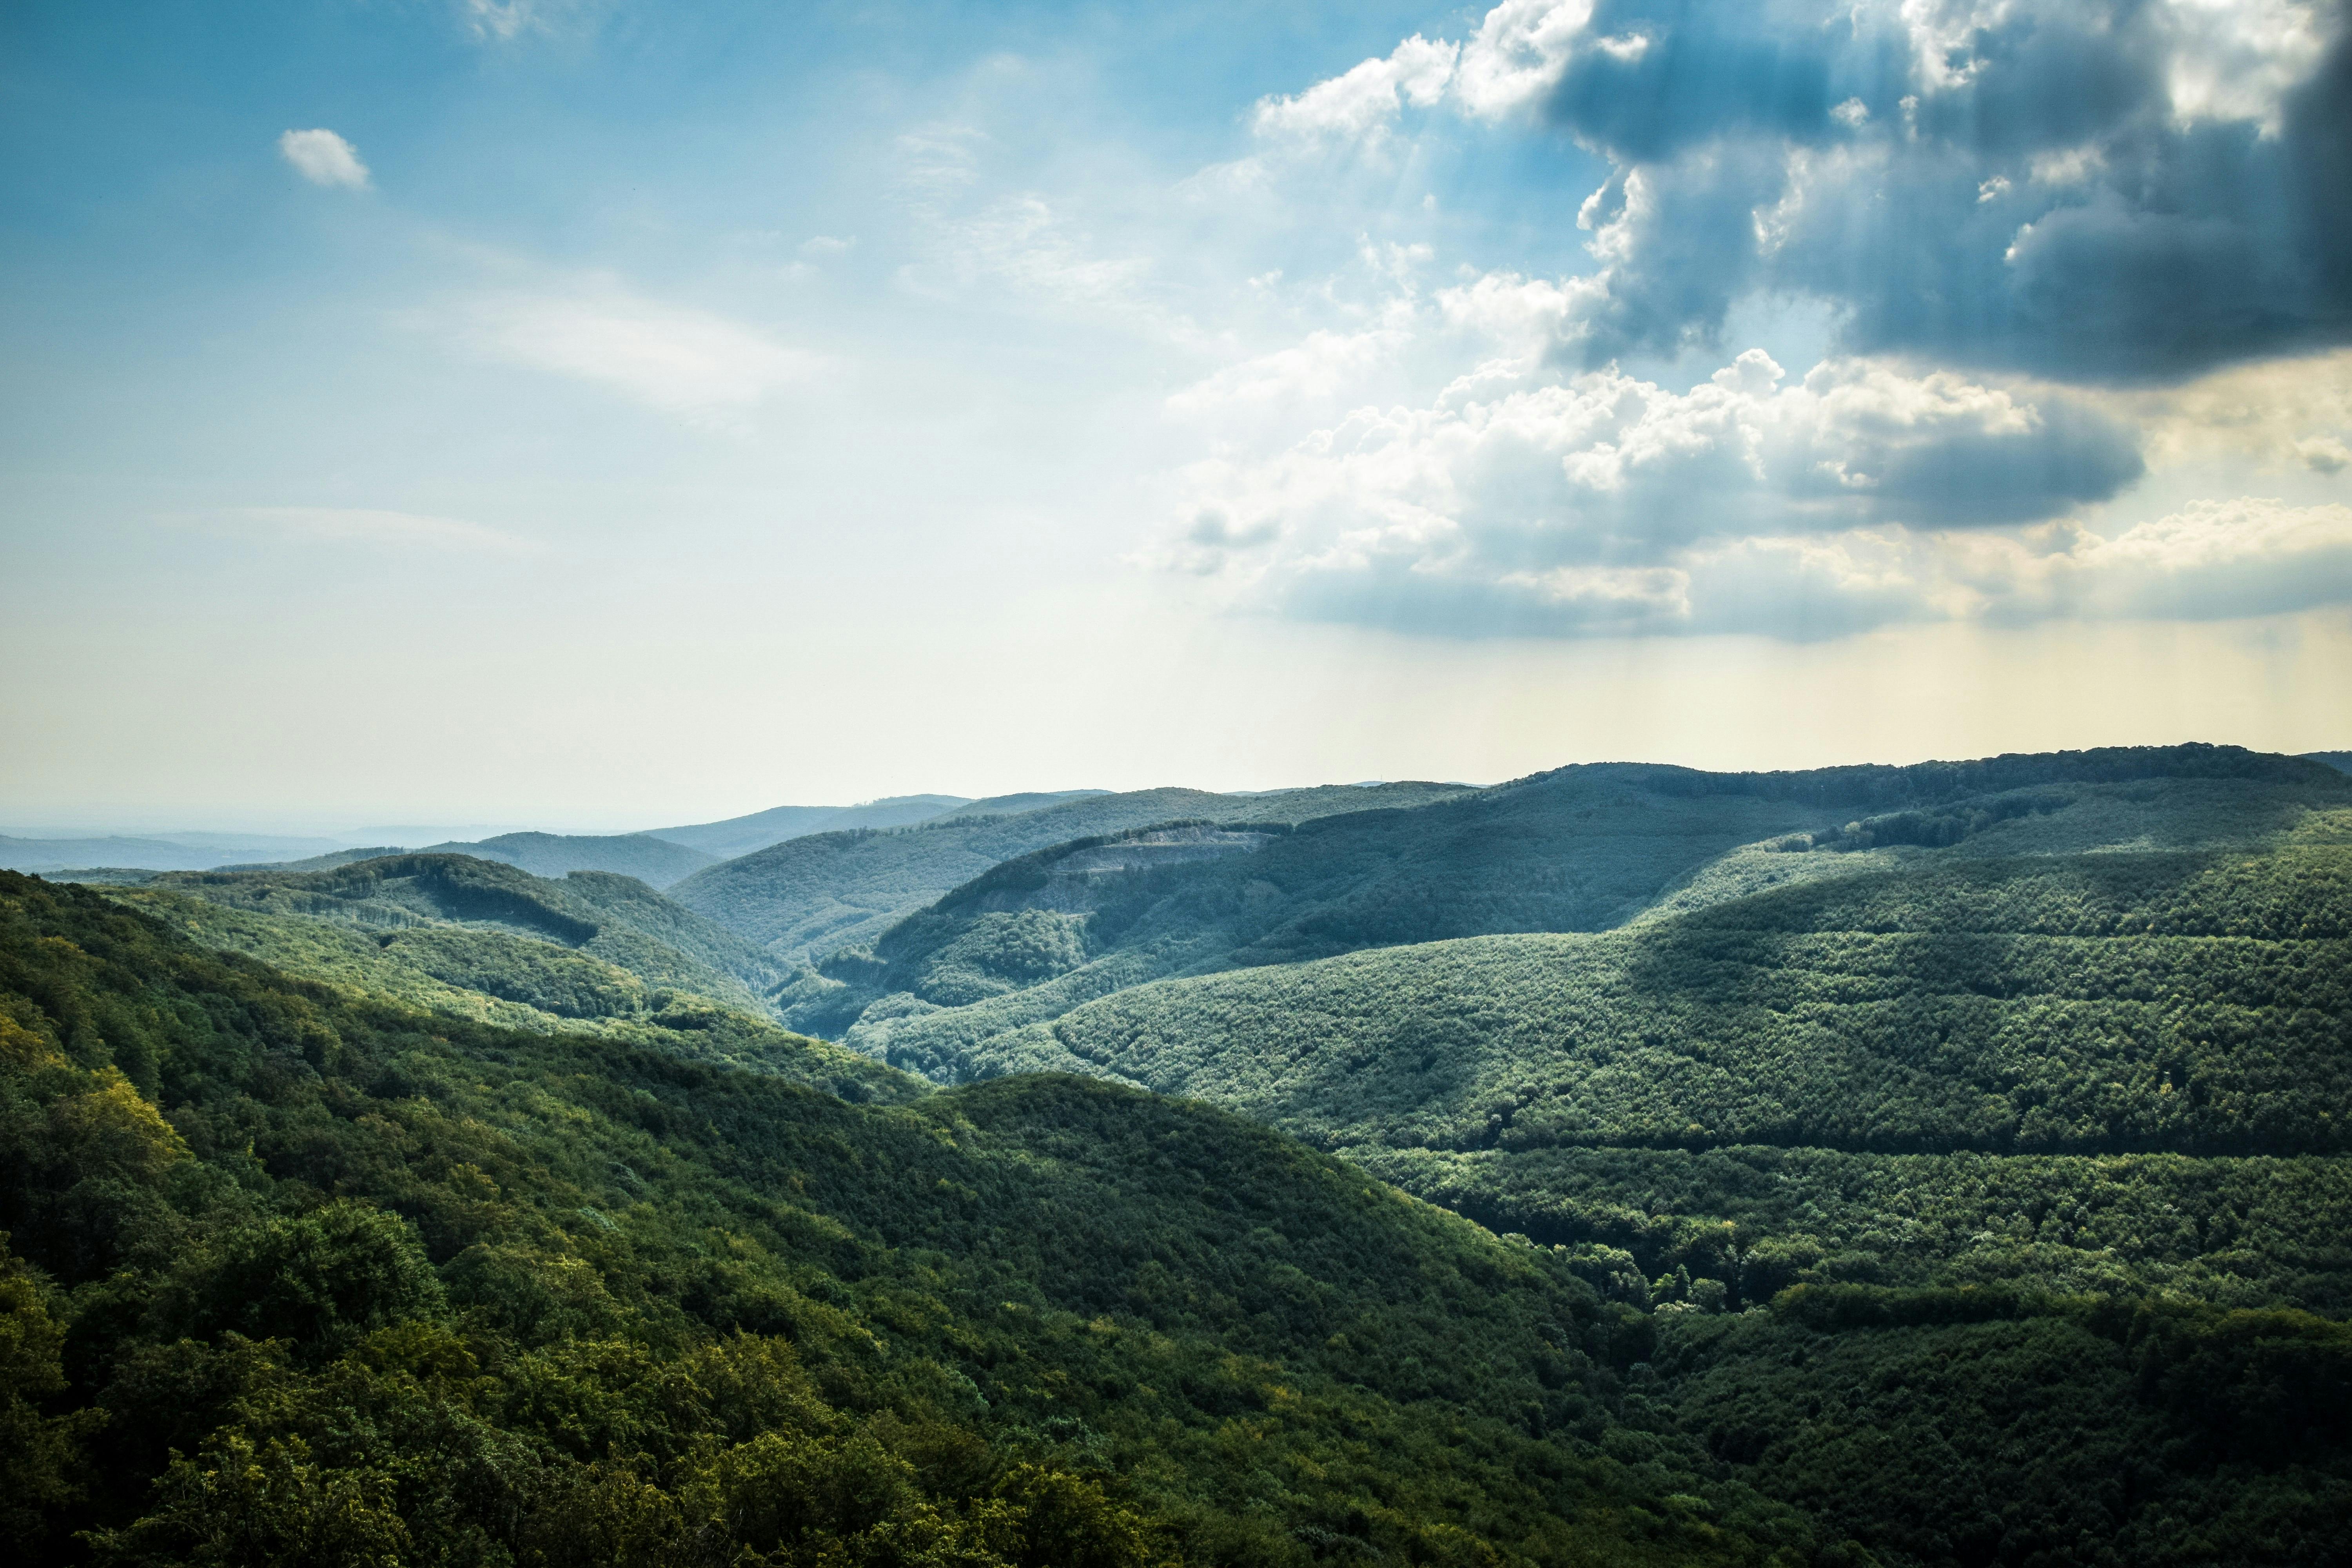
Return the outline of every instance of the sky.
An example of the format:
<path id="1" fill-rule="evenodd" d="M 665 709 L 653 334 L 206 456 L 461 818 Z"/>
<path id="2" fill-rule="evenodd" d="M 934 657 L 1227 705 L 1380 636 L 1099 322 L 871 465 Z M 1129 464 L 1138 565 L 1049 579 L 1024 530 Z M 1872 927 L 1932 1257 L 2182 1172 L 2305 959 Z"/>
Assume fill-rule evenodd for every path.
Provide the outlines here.
<path id="1" fill-rule="evenodd" d="M 2280 0 L 1507 0 L 1502 6 L 640 4 L 640 0 L 321 0 L 266 4 L 21 0 L 0 26 L 0 830 L 489 822 L 607 831 L 902 793 L 1510 777 L 1566 763 L 1633 759 L 1760 769 L 2197 739 L 2294 752 L 2352 747 L 2352 12 Z"/>

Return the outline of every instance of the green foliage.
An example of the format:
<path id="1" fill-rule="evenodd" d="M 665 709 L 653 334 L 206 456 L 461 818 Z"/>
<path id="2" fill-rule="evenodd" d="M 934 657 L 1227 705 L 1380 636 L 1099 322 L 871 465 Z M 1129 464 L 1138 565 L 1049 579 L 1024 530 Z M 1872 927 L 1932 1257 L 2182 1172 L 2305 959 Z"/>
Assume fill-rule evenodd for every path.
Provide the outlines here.
<path id="1" fill-rule="evenodd" d="M 411 1012 L 196 949 L 98 893 L 0 879 L 0 1208 L 34 1290 L 66 1332 L 34 1399 L 86 1497 L 37 1490 L 30 1560 L 135 1563 L 776 1562 L 1003 1564 L 1748 1562 L 1811 1555 L 1811 1528 L 1697 1460 L 1662 1468 L 1611 1458 L 1612 1404 L 1646 1320 L 1601 1303 L 1566 1268 L 1229 1115 L 1070 1078 L 992 1083 L 899 1107 L 857 1107 L 785 1080 L 589 1036 L 519 1034 Z M 152 1065 L 152 1100 L 117 1064 L 133 1042 Z"/>
<path id="2" fill-rule="evenodd" d="M 1654 1423 L 1714 1455 L 1895 1562 L 2186 1563 L 2340 1562 L 2352 1500 L 2345 1439 L 2352 1431 L 2352 1328 L 2293 1311 L 2236 1311 L 2158 1300 L 2133 1306 L 1982 1290 L 1895 1291 L 1862 1286 L 1799 1287 L 1765 1312 L 1727 1319 L 1680 1315 L 1663 1331 L 1648 1396 Z"/>
<path id="3" fill-rule="evenodd" d="M 786 1020 L 941 1081 L 958 1081 L 1006 1058 L 998 1038 L 1154 979 L 1312 960 L 1351 951 L 1496 933 L 1591 931 L 1697 910 L 1773 889 L 1948 861 L 2167 845 L 2276 845 L 2339 816 L 2352 823 L 2352 794 L 2342 775 L 2293 760 L 2207 747 L 2002 759 L 1994 763 L 1728 776 L 1623 764 L 1574 768 L 1423 806 L 1328 816 L 1283 831 L 1167 827 L 1076 841 L 1004 862 L 893 927 L 866 952 L 840 952 L 781 993 Z M 1045 921 L 1056 926 L 1061 952 L 1046 965 L 1024 951 Z M 1924 804 L 1854 820 L 1853 806 L 1907 800 Z"/>
<path id="4" fill-rule="evenodd" d="M 1646 1303 L 1651 1281 L 1680 1268 L 1723 1281 L 1733 1307 L 1766 1302 L 1798 1282 L 2005 1286 L 2057 1294 L 2176 1294 L 2242 1307 L 2289 1302 L 2334 1314 L 2352 1314 L 2352 1168 L 2340 1157 L 1884 1155 L 1817 1149 L 1737 1146 L 1712 1150 L 1564 1148 L 1521 1152 L 1350 1149 L 1348 1156 L 1375 1174 L 1502 1231 L 1523 1233 L 1542 1243 L 1621 1255 L 1624 1263 L 1581 1272 L 1606 1294 Z M 1642 1289 L 1607 1287 L 1618 1271 L 1630 1271 Z"/>
<path id="5" fill-rule="evenodd" d="M 2352 1091 L 2352 849 L 2326 846 L 2266 854 L 2131 855 L 1951 862 L 1790 888 L 1623 933 L 1475 939 L 1139 987 L 1081 1007 L 1002 1052 L 1006 1068 L 1032 1059 L 1092 1064 L 1160 1090 L 1209 1096 L 1326 1142 L 1521 1150 L 1571 1145 L 1806 1145 L 1862 1151 L 2310 1152 L 2339 1151 L 2352 1132 L 2334 1113 Z"/>
<path id="6" fill-rule="evenodd" d="M 110 895 L 207 947 L 242 953 L 354 993 L 454 1017 L 535 1031 L 594 1033 L 684 1055 L 775 1070 L 855 1100 L 904 1098 L 917 1088 L 869 1058 L 777 1028 L 740 1002 L 731 1005 L 689 989 L 667 989 L 646 977 L 691 967 L 631 931 L 602 931 L 583 949 L 572 949 L 495 926 L 434 922 L 371 928 L 341 910 L 325 914 L 265 913 L 194 896 L 177 885 Z M 629 970 L 593 954 L 634 944 L 655 950 Z M 281 890 L 264 880 L 259 896 L 275 901 Z M 228 888 L 237 897 L 254 897 L 242 879 Z M 639 884 L 628 883 L 638 896 L 657 900 Z M 382 913 L 366 901 L 362 915 Z M 419 918 L 394 906 L 400 919 Z"/>
<path id="7" fill-rule="evenodd" d="M 53 1417 L 43 1409 L 68 1388 L 61 1356 L 65 1335 L 54 1314 L 49 1295 L 6 1248 L 7 1237 L 0 1233 L 0 1540 L 24 1551 L 53 1544 L 51 1525 L 83 1499 L 76 1471 L 82 1442 L 103 1424 L 102 1413 L 86 1408 Z"/>
<path id="8" fill-rule="evenodd" d="M 148 879 L 142 885 L 152 894 L 174 894 L 257 915 L 302 918 L 368 933 L 380 941 L 419 930 L 488 931 L 569 950 L 625 970 L 651 986 L 688 989 L 720 1001 L 753 1009 L 783 979 L 783 971 L 740 940 L 626 876 L 583 870 L 553 881 L 493 862 L 457 855 L 393 855 L 306 874 L 280 870 L 173 874 Z"/>
<path id="9" fill-rule="evenodd" d="M 2352 1547 L 2352 1163 L 2337 1117 L 2352 1082 L 2352 784 L 2291 760 L 2184 747 L 1773 776 L 1580 769 L 1413 810 L 1169 826 L 1174 798 L 1107 797 L 1090 833 L 1018 855 L 1020 816 L 844 840 L 768 865 L 866 898 L 979 854 L 984 874 L 782 992 L 788 1005 L 963 1087 L 922 1096 L 656 977 L 697 933 L 648 890 L 554 896 L 490 872 L 366 871 L 340 887 L 129 893 L 207 942 L 268 951 L 332 987 L 199 952 L 92 894 L 0 883 L 0 1221 L 26 1261 L 1 1279 L 0 1365 L 32 1369 L 2 1419 L 28 1458 L 10 1523 L 40 1561 L 956 1563 L 1797 1562 L 1934 1565 L 2346 1562 Z M 1203 1097 L 1344 1152 L 1353 1166 L 1211 1109 L 1114 1088 L 1102 1076 Z M 1363 1171 L 1510 1234 L 1498 1240 Z"/>

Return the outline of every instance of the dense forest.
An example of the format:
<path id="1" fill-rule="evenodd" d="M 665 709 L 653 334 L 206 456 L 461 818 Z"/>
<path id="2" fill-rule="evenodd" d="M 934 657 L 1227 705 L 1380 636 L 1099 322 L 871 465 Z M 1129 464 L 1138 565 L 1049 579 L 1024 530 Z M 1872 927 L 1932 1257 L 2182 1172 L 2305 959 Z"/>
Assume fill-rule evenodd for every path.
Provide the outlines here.
<path id="1" fill-rule="evenodd" d="M 1989 763 L 1758 775 L 1615 764 L 1575 767 L 1422 806 L 1326 816 L 1296 826 L 1234 823 L 1139 830 L 1052 847 L 999 864 L 887 931 L 869 947 L 835 953 L 778 994 L 783 1020 L 948 1082 L 1006 1058 L 997 1037 L 1159 978 L 1300 963 L 1344 952 L 1499 933 L 1592 931 L 1666 919 L 1780 887 L 1954 860 L 2296 843 L 2352 805 L 2352 779 L 2310 762 L 2206 746 L 1995 759 Z"/>
<path id="2" fill-rule="evenodd" d="M 1738 1563 L 1843 1550 L 1693 1449 L 1625 1458 L 1608 1446 L 1622 1383 L 1653 1342 L 1647 1318 L 1603 1301 L 1551 1252 L 1507 1243 L 1232 1116 L 1069 1078 L 986 1086 L 895 1109 L 854 1106 L 775 1074 L 696 1063 L 610 1041 L 508 1032 L 410 1013 L 200 950 L 92 894 L 8 876 L 0 887 L 0 1083 L 5 1083 L 8 1531 L 24 1560 L 125 1563 L 846 1562 L 1063 1564 L 1312 1561 Z"/>
<path id="3" fill-rule="evenodd" d="M 810 836 L 745 858 L 750 902 L 701 914 L 626 876 L 549 877 L 455 854 L 0 889 L 0 1047 L 6 1531 L 32 1562 L 1827 1564 L 2352 1563 L 2352 778 L 2307 762 L 2198 746 L 1759 776 L 1620 766 L 1565 770 L 1494 790 L 1317 791 L 1171 817 L 1185 800 L 1102 795 L 879 834 Z M 980 872 L 810 969 L 760 941 L 777 870 L 879 907 L 962 860 Z M 1032 846 L 1033 816 L 1095 830 Z"/>
<path id="4" fill-rule="evenodd" d="M 2341 1560 L 2351 1514 L 2352 1334 L 2321 1316 L 2082 1293 L 1801 1284 L 1742 1314 L 1699 1291 L 1648 1309 L 1594 1279 L 1593 1250 L 1490 1234 L 1229 1114 L 1073 1077 L 1029 1077 L 861 1107 L 771 1072 L 688 1060 L 621 1041 L 505 1031 L 413 1012 L 202 949 L 96 893 L 8 876 L 0 889 L 0 1137 L 5 1143 L 6 1530 L 21 1561 L 156 1563 L 831 1562 L 908 1563 L 2310 1563 Z"/>

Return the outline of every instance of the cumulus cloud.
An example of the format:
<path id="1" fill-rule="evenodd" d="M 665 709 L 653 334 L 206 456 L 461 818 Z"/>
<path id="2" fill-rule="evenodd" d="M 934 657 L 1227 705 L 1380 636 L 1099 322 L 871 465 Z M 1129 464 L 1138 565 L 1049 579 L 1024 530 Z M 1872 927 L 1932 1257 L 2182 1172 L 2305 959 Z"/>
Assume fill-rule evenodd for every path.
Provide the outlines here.
<path id="1" fill-rule="evenodd" d="M 1528 358 L 1491 362 L 1424 407 L 1361 408 L 1274 456 L 1216 458 L 1191 468 L 1180 521 L 1149 558 L 1207 581 L 1232 604 L 1300 618 L 1368 624 L 1443 637 L 1665 635 L 1738 632 L 1816 639 L 1908 621 L 2229 616 L 2282 612 L 2352 600 L 2352 508 L 2252 500 L 2205 503 L 2110 534 L 2091 531 L 2079 514 L 2128 488 L 2142 473 L 2134 435 L 2090 398 L 2043 384 L 2000 382 L 1873 359 L 1832 358 L 1799 378 L 1754 350 L 1681 394 L 1612 368 L 1549 380 Z M 1563 308 L 1556 292 L 1504 275 L 1447 293 L 1450 313 L 1523 332 Z M 1225 383 L 1194 391 L 1242 401 L 1366 352 L 1355 340 L 1335 339 L 1237 367 Z"/>
<path id="2" fill-rule="evenodd" d="M 2352 342 L 2352 40 L 2346 6 L 2303 0 L 1506 0 L 1459 46 L 1413 37 L 1391 55 L 1259 109 L 1261 132 L 1380 138 L 1411 105 L 1441 103 L 1478 118 L 1522 117 L 1563 130 L 1613 165 L 1600 191 L 1565 192 L 1593 232 L 1593 286 L 1559 326 L 1563 344 L 1588 367 L 1638 351 L 1673 352 L 1714 339 L 1734 302 L 1759 291 L 1815 295 L 1837 307 L 1846 353 L 1910 354 L 2081 383 L 2168 382 L 2235 361 Z"/>
<path id="3" fill-rule="evenodd" d="M 1194 473 L 1205 503 L 1248 523 L 1269 523 L 1301 559 L 1341 541 L 1411 542 L 1423 563 L 1485 575 L 1566 564 L 1656 564 L 1670 552 L 1707 538 L 1826 531 L 1886 523 L 1949 529 L 2036 521 L 2114 495 L 2141 473 L 2130 434 L 2095 410 L 2054 392 L 2030 396 L 1946 372 L 1915 374 L 1869 361 L 1827 361 L 1793 383 L 1769 356 L 1754 349 L 1683 395 L 1610 368 L 1555 384 L 1531 383 L 1525 365 L 1496 365 L 1423 408 L 1362 409 L 1267 461 L 1208 464 Z"/>
<path id="4" fill-rule="evenodd" d="M 781 388 L 807 381 L 824 368 L 820 356 L 777 342 L 762 331 L 717 314 L 649 300 L 611 284 L 554 293 L 507 293 L 477 298 L 460 311 L 455 322 L 458 334 L 478 353 L 583 379 L 665 411 L 707 421 L 723 420 Z"/>
<path id="5" fill-rule="evenodd" d="M 2270 614 L 2341 603 L 2352 596 L 2352 508 L 2338 504 L 2291 508 L 2273 500 L 2245 498 L 2199 504 L 2108 538 L 2075 532 L 2062 550 L 2040 553 L 2015 541 L 1993 540 L 1958 554 L 1950 568 L 1956 584 L 1988 619 L 2014 621 L 2056 617 L 2208 619 Z"/>
<path id="6" fill-rule="evenodd" d="M 1441 530 L 1399 525 L 1331 540 L 1322 549 L 1286 553 L 1270 522 L 1244 527 L 1223 512 L 1204 511 L 1185 534 L 1190 569 L 1207 577 L 1225 576 L 1238 604 L 1298 618 L 1369 625 L 1449 637 L 1748 634 L 1805 641 L 1846 636 L 1893 624 L 1961 620 L 2009 626 L 2054 619 L 2216 619 L 2298 611 L 2352 600 L 2352 508 L 2246 499 L 2205 502 L 2106 537 L 2073 525 L 1958 534 L 1893 526 L 1826 534 L 1703 541 L 1655 563 L 1482 563 Z M 1265 558 L 1243 574 L 1232 569 L 1255 548 Z"/>
<path id="7" fill-rule="evenodd" d="M 1390 57 L 1364 61 L 1342 76 L 1322 81 L 1298 96 L 1268 98 L 1258 105 L 1254 119 L 1255 129 L 1262 135 L 1315 138 L 1336 137 L 1360 140 L 1382 133 L 1406 103 L 1425 107 L 1437 101 L 1452 79 L 1459 49 L 1454 44 L 1429 41 L 1416 35 L 1399 45 Z"/>
<path id="8" fill-rule="evenodd" d="M 370 183 L 370 172 L 359 157 L 352 143 L 332 130 L 321 129 L 289 130 L 282 133 L 278 143 L 282 157 L 308 181 L 324 187 L 366 188 Z"/>

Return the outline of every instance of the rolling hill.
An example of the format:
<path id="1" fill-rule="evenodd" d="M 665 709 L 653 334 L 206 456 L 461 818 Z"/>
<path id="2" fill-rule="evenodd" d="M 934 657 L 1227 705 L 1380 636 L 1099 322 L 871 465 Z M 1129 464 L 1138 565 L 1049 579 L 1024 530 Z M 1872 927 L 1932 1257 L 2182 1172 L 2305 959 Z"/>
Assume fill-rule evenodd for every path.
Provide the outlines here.
<path id="1" fill-rule="evenodd" d="M 1156 978 L 1309 961 L 1346 952 L 1505 932 L 1595 931 L 1699 910 L 1762 889 L 1843 878 L 1939 858 L 2092 853 L 2147 845 L 2271 844 L 2330 807 L 2352 806 L 2352 781 L 2305 762 L 2224 749 L 2193 747 L 1996 759 L 1991 763 L 1747 776 L 1622 764 L 1573 767 L 1417 807 L 1325 816 L 1291 828 L 1243 824 L 1130 831 L 1051 847 L 999 865 L 888 930 L 866 950 L 835 953 L 782 995 L 789 1021 L 948 1082 L 983 1069 L 984 1042 Z"/>
<path id="2" fill-rule="evenodd" d="M 656 889 L 665 888 L 719 859 L 715 855 L 646 835 L 585 836 L 520 832 L 474 842 L 436 844 L 414 852 L 433 855 L 465 855 L 512 866 L 541 878 L 562 878 L 575 871 L 598 871 L 633 878 Z"/>
<path id="3" fill-rule="evenodd" d="M 1645 1283 L 1631 1248 L 1495 1236 L 1228 1112 L 1066 1075 L 978 1083 L 897 1104 L 853 1105 L 794 1080 L 614 1039 L 516 1033 L 409 1010 L 200 949 L 96 892 L 0 873 L 0 1342 L 8 1346 L 0 1531 L 19 1561 L 629 1563 L 745 1561 L 1022 1567 L 1650 1564 L 2314 1563 L 2352 1550 L 2352 1329 L 2310 1313 L 2163 1297 L 1838 1281 L 1802 1251 L 1727 1222 L 1679 1238 L 1684 1260 Z M 1825 1226 L 1879 1202 L 1881 1231 L 2001 1202 L 1999 1184 L 1942 1178 L 1924 1204 L 1895 1170 L 1874 1190 L 1795 1160 L 1780 1169 L 1747 1155 L 1749 1188 Z M 2008 1198 L 2052 1205 L 2060 1227 L 2217 1221 L 2105 1198 L 2114 1170 Z M 2325 1203 L 2275 1204 L 2239 1229 L 2239 1251 L 2329 1234 Z M 2274 931 L 2278 889 L 2248 886 L 2213 907 Z M 1729 1256 L 1770 1308 L 1739 1311 L 1706 1258 Z M 1658 1228 L 1671 1192 L 1618 1186 L 1621 1209 Z M 1885 917 L 1858 880 L 1765 897 L 1831 896 Z M 2156 910 L 2105 890 L 2119 924 Z"/>
<path id="4" fill-rule="evenodd" d="M 754 949 L 631 879 L 584 871 L 553 881 L 469 857 L 400 855 L 319 873 L 205 873 L 156 875 L 109 893 L 201 944 L 260 959 L 352 992 L 454 1017 L 542 1032 L 593 1033 L 702 1058 L 767 1065 L 823 1062 L 823 1079 L 834 1092 L 858 1099 L 898 1091 L 896 1075 L 867 1058 L 781 1029 L 763 993 L 774 989 L 782 973 Z"/>
<path id="5" fill-rule="evenodd" d="M 1255 823 L 1289 824 L 1336 812 L 1424 803 L 1460 792 L 1452 785 L 1402 784 L 1369 789 L 1338 785 L 1242 797 L 1175 788 L 1087 795 L 1020 811 L 998 812 L 988 802 L 907 829 L 818 834 L 796 838 L 698 872 L 673 886 L 670 896 L 790 963 L 871 941 L 898 921 L 1003 860 L 1076 838 L 1202 816 Z"/>
<path id="6" fill-rule="evenodd" d="M 1138 1568 L 1161 1563 L 1754 1563 L 1820 1545 L 1803 1517 L 1717 1477 L 1696 1450 L 1631 1463 L 1603 1447 L 1633 1322 L 1559 1267 L 1235 1118 L 1067 1078 L 982 1088 L 891 1110 L 852 1106 L 775 1075 L 700 1066 L 614 1043 L 516 1035 L 373 1005 L 197 949 L 89 892 L 0 877 L 0 1145 L 6 1149 L 0 1310 L 12 1345 L 5 1531 L 25 1563 L 68 1559 L 80 1528 L 106 1561 L 678 1563 L 709 1560 Z"/>

